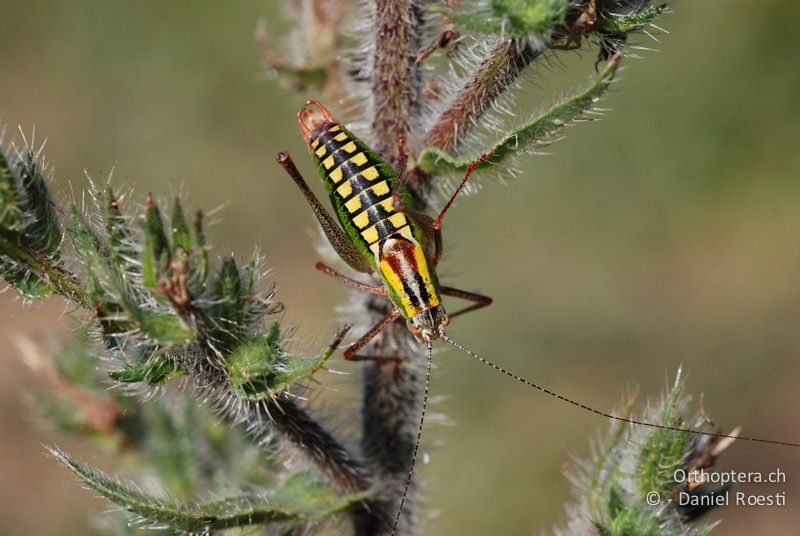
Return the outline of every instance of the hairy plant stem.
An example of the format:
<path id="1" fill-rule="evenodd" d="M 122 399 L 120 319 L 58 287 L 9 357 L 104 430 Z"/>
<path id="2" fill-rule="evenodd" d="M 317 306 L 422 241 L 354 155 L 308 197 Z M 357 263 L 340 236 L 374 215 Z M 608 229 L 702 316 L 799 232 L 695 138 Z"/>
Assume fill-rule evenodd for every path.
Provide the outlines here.
<path id="1" fill-rule="evenodd" d="M 403 359 L 397 364 L 366 362 L 363 370 L 362 451 L 376 479 L 376 498 L 370 504 L 370 515 L 356 521 L 356 533 L 361 536 L 391 533 L 391 526 L 402 496 L 404 480 L 411 462 L 418 411 L 419 376 L 416 371 L 418 361 L 414 355 L 399 355 Z M 373 105 L 371 110 L 372 126 L 370 145 L 397 169 L 402 149 L 412 132 L 412 126 L 419 112 L 421 76 L 416 58 L 421 47 L 423 20 L 422 6 L 416 0 L 375 0 L 374 53 L 372 60 L 371 92 Z M 398 357 L 396 352 L 415 347 L 415 341 L 404 325 L 396 323 L 376 338 L 373 347 L 375 353 Z M 364 317 L 375 323 L 388 311 L 386 300 L 369 297 L 364 302 Z M 410 507 L 405 508 L 397 534 L 409 534 L 414 524 L 413 489 L 409 489 Z"/>
<path id="2" fill-rule="evenodd" d="M 373 346 L 373 351 L 378 355 L 403 357 L 400 362 L 367 362 L 363 368 L 362 449 L 363 454 L 370 464 L 379 487 L 377 496 L 378 502 L 373 506 L 374 514 L 359 534 L 389 534 L 401 499 L 414 448 L 419 411 L 420 376 L 418 369 L 420 361 L 412 350 L 416 345 L 404 323 L 397 322 L 387 328 Z M 412 534 L 416 519 L 414 495 L 415 486 L 412 481 L 398 529 L 398 534 Z M 391 306 L 384 298 L 369 298 L 367 308 L 374 314 L 388 312 Z"/>
<path id="3" fill-rule="evenodd" d="M 523 70 L 541 54 L 542 50 L 535 50 L 529 44 L 517 39 L 508 39 L 500 42 L 483 61 L 454 98 L 448 107 L 442 112 L 426 135 L 426 143 L 447 152 L 452 152 L 457 149 L 466 135 L 503 91 L 513 84 Z"/>
<path id="4" fill-rule="evenodd" d="M 371 484 L 369 476 L 365 468 L 328 432 L 291 398 L 286 393 L 282 393 L 277 400 L 268 403 L 270 416 L 274 426 L 282 432 L 289 441 L 300 449 L 317 467 L 337 490 L 344 494 L 360 492 L 369 489 Z"/>
<path id="5" fill-rule="evenodd" d="M 397 323 L 379 335 L 372 347 L 374 353 L 403 358 L 399 364 L 365 363 L 363 372 L 364 390 L 362 421 L 362 450 L 375 478 L 376 498 L 371 501 L 369 515 L 356 520 L 356 533 L 361 536 L 391 533 L 391 526 L 403 492 L 403 484 L 411 461 L 418 413 L 417 400 L 419 391 L 416 355 L 395 355 L 398 349 L 415 348 L 415 341 L 404 325 Z M 376 0 L 374 4 L 374 48 L 370 83 L 372 100 L 369 112 L 372 122 L 370 145 L 396 168 L 400 162 L 401 148 L 412 133 L 413 125 L 419 113 L 421 77 L 416 59 L 421 45 L 423 22 L 423 11 L 420 2 L 413 0 Z M 376 323 L 386 311 L 386 300 L 367 298 L 364 302 L 364 317 Z M 413 508 L 406 509 L 397 534 L 408 534 L 411 530 L 413 517 L 410 513 Z"/>
<path id="6" fill-rule="evenodd" d="M 227 398 L 220 399 L 213 396 L 200 396 L 210 409 L 218 413 L 222 419 L 233 425 L 245 425 L 257 442 L 269 442 L 269 437 L 272 430 L 277 431 L 283 440 L 287 441 L 309 460 L 336 491 L 343 495 L 367 491 L 372 487 L 372 478 L 364 464 L 354 456 L 304 408 L 299 405 L 296 398 L 284 391 L 273 398 L 265 399 L 257 404 L 250 404 L 245 407 L 239 406 Z M 229 388 L 229 380 L 226 376 L 217 374 L 212 368 L 213 378 L 197 385 L 201 393 L 212 393 Z M 368 514 L 369 504 L 365 503 L 361 508 L 354 511 L 354 523 Z M 198 371 L 200 375 L 210 372 L 206 371 L 202 372 Z"/>
<path id="7" fill-rule="evenodd" d="M 396 167 L 401 155 L 397 145 L 408 138 L 413 118 L 419 107 L 420 75 L 416 59 L 420 46 L 422 31 L 422 9 L 416 0 L 375 0 L 374 55 L 372 61 L 371 94 L 373 98 L 372 116 L 372 146 Z"/>
<path id="8" fill-rule="evenodd" d="M 48 259 L 15 243 L 15 241 L 0 234 L 0 252 L 24 266 L 28 267 L 44 280 L 48 282 L 58 293 L 76 302 L 87 309 L 92 307 L 91 300 L 81 286 L 79 281 L 74 275 L 63 268 L 55 264 Z"/>

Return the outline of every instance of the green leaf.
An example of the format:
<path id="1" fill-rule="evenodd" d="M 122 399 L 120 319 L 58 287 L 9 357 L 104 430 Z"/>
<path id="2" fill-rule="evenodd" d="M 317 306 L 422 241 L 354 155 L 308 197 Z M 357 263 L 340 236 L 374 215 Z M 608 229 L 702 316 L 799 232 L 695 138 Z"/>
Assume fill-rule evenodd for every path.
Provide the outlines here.
<path id="1" fill-rule="evenodd" d="M 108 372 L 109 377 L 114 380 L 123 383 L 130 383 L 145 382 L 152 385 L 157 385 L 164 384 L 182 375 L 184 371 L 178 368 L 172 360 L 162 356 L 157 356 L 147 360 L 142 364 L 128 364 L 120 370 Z"/>
<path id="2" fill-rule="evenodd" d="M 111 345 L 116 347 L 117 341 L 113 339 L 114 334 L 126 332 L 133 329 L 132 324 L 118 295 L 125 293 L 123 280 L 117 277 L 117 271 L 102 258 L 102 242 L 93 230 L 75 205 L 70 205 L 67 229 L 67 234 L 78 257 L 82 262 L 90 289 L 90 300 L 104 334 Z"/>
<path id="3" fill-rule="evenodd" d="M 582 92 L 560 103 L 546 113 L 507 135 L 486 153 L 483 161 L 476 166 L 475 170 L 482 170 L 502 163 L 513 155 L 521 153 L 561 130 L 569 123 L 579 118 L 596 103 L 609 86 L 620 63 L 621 55 L 612 58 L 591 85 Z M 429 147 L 422 152 L 419 158 L 419 165 L 425 172 L 435 174 L 447 174 L 464 173 L 475 158 L 461 158 L 452 156 L 437 148 Z"/>
<path id="4" fill-rule="evenodd" d="M 477 33 L 540 39 L 545 39 L 555 27 L 563 22 L 569 6 L 569 0 L 492 0 L 488 2 L 483 2 L 471 10 L 468 6 L 459 10 L 437 9 L 453 19 L 459 26 Z"/>
<path id="5" fill-rule="evenodd" d="M 364 492 L 341 495 L 310 475 L 303 473 L 296 473 L 287 479 L 272 498 L 272 504 L 287 513 L 291 512 L 300 519 L 311 520 L 318 520 L 346 509 L 364 500 L 369 496 L 369 492 Z"/>
<path id="6" fill-rule="evenodd" d="M 50 453 L 61 463 L 76 475 L 87 486 L 115 504 L 155 525 L 164 525 L 177 531 L 199 532 L 291 521 L 316 521 L 345 510 L 367 498 L 367 492 L 347 495 L 341 495 L 325 485 L 305 474 L 294 474 L 271 494 L 248 494 L 211 501 L 183 503 L 172 499 L 154 497 L 133 487 L 112 479 L 101 472 L 72 460 L 66 453 L 56 448 L 49 448 Z"/>
<path id="7" fill-rule="evenodd" d="M 138 306 L 133 306 L 128 312 L 136 319 L 137 323 L 143 331 L 157 343 L 166 346 L 182 346 L 191 342 L 193 338 L 193 330 L 188 326 L 177 316 L 171 311 L 162 311 L 142 308 Z"/>
<path id="8" fill-rule="evenodd" d="M 609 518 L 613 521 L 619 516 L 620 512 L 624 511 L 625 507 L 621 494 L 621 490 L 615 484 L 609 488 L 608 507 L 608 512 Z"/>
<path id="9" fill-rule="evenodd" d="M 159 208 L 153 200 L 152 196 L 148 194 L 144 228 L 144 245 L 142 253 L 142 263 L 144 283 L 146 287 L 153 291 L 159 291 L 159 281 L 161 274 L 166 267 L 167 260 L 170 255 L 169 243 L 165 231 Z"/>
<path id="10" fill-rule="evenodd" d="M 102 258 L 102 244 L 100 239 L 83 216 L 77 206 L 71 204 L 68 209 L 70 218 L 68 227 L 67 228 L 69 237 L 74 248 L 81 260 L 87 263 L 98 264 Z"/>
<path id="11" fill-rule="evenodd" d="M 111 188 L 107 188 L 104 195 L 104 216 L 105 236 L 113 263 L 118 266 L 121 274 L 125 277 L 129 275 L 140 275 L 141 269 L 135 261 L 137 253 L 133 245 L 133 239 L 126 219 L 121 212 L 118 201 Z"/>
<path id="12" fill-rule="evenodd" d="M 0 276 L 11 285 L 23 296 L 34 299 L 40 299 L 48 297 L 56 292 L 55 288 L 32 271 L 18 266 L 0 258 Z M 4 254 L 3 240 L 0 236 L 0 254 Z"/>
<path id="13" fill-rule="evenodd" d="M 203 210 L 197 210 L 194 225 L 194 247 L 200 258 L 199 266 L 198 270 L 199 270 L 198 284 L 202 287 L 205 283 L 209 273 L 209 254 L 203 227 Z"/>
<path id="14" fill-rule="evenodd" d="M 60 376 L 67 380 L 71 383 L 82 387 L 87 390 L 100 395 L 109 395 L 107 386 L 101 384 L 102 374 L 98 369 L 99 361 L 94 348 L 78 340 L 73 340 L 59 349 L 52 357 L 53 362 Z"/>
<path id="15" fill-rule="evenodd" d="M 0 148 L 0 229 L 16 230 L 20 224 L 21 217 L 20 212 L 18 194 L 17 188 L 6 157 L 4 149 Z"/>
<path id="16" fill-rule="evenodd" d="M 248 312 L 252 298 L 243 291 L 243 280 L 234 258 L 230 257 L 224 259 L 213 282 L 209 297 L 206 301 L 212 304 L 207 308 L 203 324 L 206 338 L 212 342 L 215 348 L 224 353 L 247 336 L 249 324 Z"/>
<path id="17" fill-rule="evenodd" d="M 136 326 L 156 343 L 165 346 L 187 345 L 193 338 L 193 331 L 170 309 L 155 309 L 137 301 L 137 294 L 128 282 L 123 279 L 118 267 L 113 264 L 104 245 L 77 208 L 71 204 L 70 211 L 70 223 L 68 233 L 76 251 L 86 266 L 88 275 L 93 284 L 93 299 L 97 308 L 110 316 L 123 310 L 129 322 Z M 114 324 L 116 329 L 121 329 L 122 322 L 118 320 Z"/>
<path id="18" fill-rule="evenodd" d="M 627 13 L 618 14 L 610 13 L 605 13 L 599 17 L 596 24 L 595 31 L 599 33 L 614 36 L 627 34 L 639 30 L 643 28 L 663 13 L 666 8 L 666 4 L 662 4 L 658 6 L 646 6 L 640 9 L 636 8 Z"/>
<path id="19" fill-rule="evenodd" d="M 181 248 L 187 253 L 192 253 L 192 239 L 179 199 L 176 198 L 174 202 L 171 222 L 172 248 Z"/>
<path id="20" fill-rule="evenodd" d="M 46 180 L 40 165 L 32 151 L 26 151 L 22 157 L 0 146 L 0 275 L 24 296 L 37 299 L 46 297 L 56 292 L 56 286 L 43 275 L 68 278 L 58 265 L 59 253 L 62 240 L 62 230 L 52 202 Z"/>
<path id="21" fill-rule="evenodd" d="M 316 359 L 294 357 L 285 352 L 280 343 L 280 326 L 278 322 L 274 322 L 269 332 L 256 340 L 242 344 L 233 349 L 228 359 L 230 367 L 230 383 L 232 392 L 241 399 L 253 401 L 270 398 L 284 391 L 293 384 L 307 378 L 321 368 L 333 352 L 337 343 L 330 346 Z"/>
<path id="22" fill-rule="evenodd" d="M 35 299 L 42 299 L 53 295 L 56 291 L 56 289 L 30 271 L 19 271 L 13 275 L 7 271 L 2 273 L 2 276 L 13 285 L 20 294 L 28 298 Z"/>
<path id="23" fill-rule="evenodd" d="M 20 209 L 23 217 L 24 230 L 22 234 L 23 242 L 37 252 L 50 257 L 56 256 L 61 246 L 63 233 L 50 194 L 46 179 L 34 153 L 28 150 L 23 157 L 23 161 L 18 164 L 18 187 L 21 194 L 19 198 Z"/>
<path id="24" fill-rule="evenodd" d="M 675 470 L 682 466 L 690 435 L 688 433 L 662 429 L 652 429 L 640 444 L 636 473 L 639 490 L 643 493 L 654 491 L 661 493 L 668 493 L 674 485 L 673 475 Z M 676 385 L 662 400 L 654 422 L 663 426 L 680 427 L 685 425 L 680 413 L 681 392 L 680 385 Z"/>
<path id="25" fill-rule="evenodd" d="M 612 490 L 619 468 L 609 463 L 619 448 L 626 431 L 626 427 L 621 421 L 611 421 L 612 428 L 604 442 L 605 443 L 599 450 L 587 472 L 587 487 L 588 493 L 587 502 L 594 511 L 599 511 L 603 508 L 600 503 L 605 499 L 604 493 L 608 483 L 612 482 L 612 486 L 608 488 L 609 502 L 613 500 L 612 491 L 617 494 L 617 491 Z M 626 397 L 619 415 L 626 418 L 630 418 L 636 396 Z"/>
<path id="26" fill-rule="evenodd" d="M 48 390 L 42 389 L 36 389 L 31 394 L 36 405 L 37 412 L 47 420 L 48 424 L 55 426 L 59 433 L 69 436 L 81 433 L 85 434 L 90 431 L 87 427 L 86 421 L 79 408 L 71 401 L 61 396 L 56 396 Z"/>

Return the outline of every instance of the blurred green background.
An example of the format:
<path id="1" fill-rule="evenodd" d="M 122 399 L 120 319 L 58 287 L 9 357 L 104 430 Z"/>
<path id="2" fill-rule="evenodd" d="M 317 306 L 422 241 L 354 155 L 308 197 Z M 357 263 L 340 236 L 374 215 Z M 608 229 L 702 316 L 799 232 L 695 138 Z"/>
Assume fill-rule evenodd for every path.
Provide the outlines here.
<path id="1" fill-rule="evenodd" d="M 479 195 L 460 201 L 444 229 L 447 251 L 440 275 L 449 285 L 482 291 L 496 298 L 493 307 L 454 322 L 449 334 L 466 345 L 538 382 L 600 408 L 612 408 L 625 386 L 641 385 L 643 394 L 657 394 L 682 363 L 688 375 L 688 389 L 726 431 L 741 424 L 745 434 L 798 441 L 800 396 L 800 119 L 799 12 L 794 1 L 730 2 L 674 2 L 674 11 L 659 23 L 670 31 L 642 61 L 628 61 L 621 81 L 602 106 L 615 109 L 601 122 L 577 126 L 545 156 L 528 159 L 521 179 L 507 185 L 488 184 Z M 327 339 L 339 319 L 333 309 L 346 298 L 346 291 L 315 271 L 315 221 L 295 188 L 274 162 L 276 151 L 289 148 L 309 176 L 313 176 L 293 117 L 304 96 L 289 94 L 263 75 L 252 34 L 260 16 L 280 29 L 275 2 L 0 1 L 0 116 L 10 126 L 48 138 L 47 155 L 54 160 L 59 196 L 81 195 L 84 168 L 99 178 L 113 172 L 143 193 L 187 191 L 192 204 L 208 208 L 226 204 L 221 222 L 210 232 L 218 251 L 246 254 L 256 245 L 266 254 L 290 323 L 296 323 L 308 348 Z M 428 512 L 436 512 L 429 534 L 533 534 L 560 524 L 570 489 L 561 472 L 588 450 L 589 439 L 608 423 L 532 392 L 449 350 L 438 353 L 432 393 L 445 398 L 435 406 L 458 426 L 429 426 L 423 443 L 431 462 L 418 470 L 430 485 L 425 493 Z M 59 320 L 64 304 L 56 300 L 20 314 L 19 303 L 0 311 L 0 535 L 84 534 L 93 531 L 91 517 L 108 506 L 84 491 L 38 445 L 57 441 L 86 460 L 114 471 L 116 466 L 79 441 L 60 438 L 38 426 L 23 400 L 29 377 L 8 340 L 21 331 L 45 343 L 68 335 L 73 323 Z M 715 534 L 795 534 L 800 528 L 800 462 L 795 450 L 740 442 L 723 458 L 720 468 L 750 471 L 785 470 L 786 485 L 741 486 L 747 493 L 787 492 L 787 507 L 728 507 L 713 515 L 724 519 Z M 568 70 L 541 68 L 522 103 L 552 102 L 553 93 L 584 83 L 594 61 L 592 54 L 565 56 Z M 339 389 L 323 396 L 354 408 L 358 401 L 358 365 L 336 361 L 335 368 L 354 373 L 343 379 L 328 374 L 322 379 Z M 348 410 L 336 422 L 347 424 Z"/>

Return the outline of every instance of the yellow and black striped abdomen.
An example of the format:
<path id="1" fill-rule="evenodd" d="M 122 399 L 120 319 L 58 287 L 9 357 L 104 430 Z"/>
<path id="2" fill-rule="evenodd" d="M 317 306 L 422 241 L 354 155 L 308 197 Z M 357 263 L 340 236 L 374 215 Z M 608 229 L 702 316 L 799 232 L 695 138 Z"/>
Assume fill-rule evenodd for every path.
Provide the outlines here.
<path id="1" fill-rule="evenodd" d="M 339 123 L 327 122 L 318 127 L 312 135 L 310 147 L 342 226 L 361 252 L 376 266 L 376 257 L 380 242 L 395 233 L 410 238 L 414 235 L 414 229 L 405 214 L 393 208 L 392 191 L 397 179 L 394 170 Z"/>

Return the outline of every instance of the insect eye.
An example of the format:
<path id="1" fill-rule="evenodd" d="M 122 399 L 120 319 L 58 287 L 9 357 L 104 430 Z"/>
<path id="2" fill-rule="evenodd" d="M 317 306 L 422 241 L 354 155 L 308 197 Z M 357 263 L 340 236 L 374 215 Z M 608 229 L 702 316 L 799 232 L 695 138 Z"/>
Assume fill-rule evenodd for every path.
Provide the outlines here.
<path id="1" fill-rule="evenodd" d="M 450 320 L 449 316 L 445 315 L 443 315 L 441 319 L 441 324 L 442 326 L 446 326 L 449 324 Z"/>
<path id="2" fill-rule="evenodd" d="M 414 324 L 413 323 L 410 327 L 410 331 L 415 335 L 420 335 L 422 331 L 422 328 Z"/>

